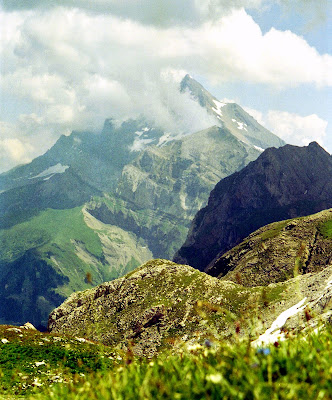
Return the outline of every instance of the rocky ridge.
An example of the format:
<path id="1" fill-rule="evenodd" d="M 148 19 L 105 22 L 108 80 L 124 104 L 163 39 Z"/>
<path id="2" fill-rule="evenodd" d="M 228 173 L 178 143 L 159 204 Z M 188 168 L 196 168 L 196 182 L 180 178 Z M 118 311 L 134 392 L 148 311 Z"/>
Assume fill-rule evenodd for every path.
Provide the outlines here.
<path id="1" fill-rule="evenodd" d="M 332 208 L 309 216 L 273 223 L 263 227 L 254 232 L 238 245 L 219 258 L 214 265 L 207 269 L 207 273 L 220 279 L 232 280 L 246 286 L 267 285 L 274 282 L 284 281 L 298 275 L 322 271 L 328 265 L 332 265 L 332 238 L 325 233 L 326 229 L 332 222 Z"/>
<path id="2" fill-rule="evenodd" d="M 53 333 L 82 336 L 88 339 L 100 341 L 104 344 L 111 345 L 118 349 L 133 351 L 135 355 L 151 357 L 162 350 L 189 343 L 197 343 L 209 339 L 232 339 L 237 331 L 239 336 L 247 337 L 249 333 L 253 339 L 270 329 L 275 339 L 276 331 L 282 337 L 281 327 L 288 326 L 288 330 L 298 330 L 307 327 L 310 319 L 310 325 L 314 326 L 320 322 L 331 321 L 332 265 L 327 266 L 324 270 L 292 278 L 284 282 L 273 283 L 265 287 L 245 287 L 230 281 L 219 280 L 188 266 L 176 264 L 166 260 L 151 260 L 124 277 L 111 282 L 107 282 L 92 289 L 72 294 L 64 303 L 50 314 L 48 328 Z M 275 321 L 280 320 L 280 315 L 288 313 L 289 317 L 283 318 L 281 326 L 276 326 Z M 293 307 L 297 309 L 290 314 Z"/>

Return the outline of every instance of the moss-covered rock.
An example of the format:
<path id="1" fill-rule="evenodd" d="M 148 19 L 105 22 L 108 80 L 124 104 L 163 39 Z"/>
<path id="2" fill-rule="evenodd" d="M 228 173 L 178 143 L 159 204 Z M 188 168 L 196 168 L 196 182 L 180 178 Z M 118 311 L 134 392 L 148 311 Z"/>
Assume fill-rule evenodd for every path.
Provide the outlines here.
<path id="1" fill-rule="evenodd" d="M 251 234 L 241 243 L 223 255 L 207 272 L 222 279 L 230 280 L 248 286 L 268 285 L 274 282 L 285 281 L 299 274 L 304 274 L 321 271 L 328 265 L 332 264 L 332 239 L 328 234 L 328 228 L 332 221 L 332 208 L 309 216 L 273 223 L 263 227 Z"/>
<path id="2" fill-rule="evenodd" d="M 48 327 L 50 331 L 82 336 L 111 345 L 127 346 L 130 342 L 134 352 L 139 355 L 153 356 L 160 348 L 169 346 L 180 340 L 185 341 L 195 338 L 214 336 L 223 337 L 229 336 L 234 330 L 234 320 L 240 318 L 242 307 L 253 291 L 252 289 L 246 289 L 232 282 L 222 282 L 188 266 L 176 264 L 170 261 L 158 259 L 150 261 L 125 276 L 114 281 L 105 283 L 95 288 L 73 294 L 59 307 L 50 314 Z"/>

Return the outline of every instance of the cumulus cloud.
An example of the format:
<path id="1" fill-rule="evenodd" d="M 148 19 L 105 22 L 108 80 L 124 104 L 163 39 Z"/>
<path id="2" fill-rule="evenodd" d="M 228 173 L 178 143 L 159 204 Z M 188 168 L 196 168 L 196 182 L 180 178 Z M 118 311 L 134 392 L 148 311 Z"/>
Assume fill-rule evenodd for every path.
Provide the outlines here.
<path id="1" fill-rule="evenodd" d="M 90 13 L 96 13 L 111 14 L 122 18 L 134 20 L 144 24 L 159 26 L 190 25 L 188 26 L 198 25 L 207 20 L 215 20 L 227 14 L 232 10 L 242 8 L 259 8 L 261 4 L 269 0 L 181 0 L 120 0 L 57 0 L 57 2 L 50 0 L 17 0 L 14 2 L 11 0 L 3 0 L 2 4 L 5 10 L 22 10 L 49 9 L 60 6 L 80 9 Z"/>
<path id="2" fill-rule="evenodd" d="M 178 92 L 179 79 L 188 71 L 205 77 L 213 83 L 228 81 L 242 81 L 270 85 L 280 88 L 288 87 L 305 83 L 323 86 L 332 85 L 332 56 L 320 54 L 303 39 L 289 31 L 284 32 L 272 29 L 265 34 L 241 6 L 258 7 L 262 0 L 243 1 L 206 0 L 185 2 L 152 0 L 141 1 L 140 17 L 125 13 L 138 2 L 133 0 L 117 1 L 58 1 L 63 7 L 50 8 L 51 1 L 29 1 L 3 2 L 6 10 L 14 7 L 16 11 L 0 11 L 0 24 L 3 38 L 0 42 L 0 57 L 3 61 L 1 67 L 0 88 L 4 97 L 29 102 L 38 120 L 33 132 L 44 143 L 53 143 L 57 137 L 74 129 L 99 130 L 105 118 L 112 117 L 121 120 L 143 114 L 168 131 L 185 131 L 202 129 L 213 123 L 204 111 L 187 96 Z M 29 118 L 22 117 L 13 123 L 15 135 L 5 137 L 22 141 L 31 127 L 31 112 Z M 189 20 L 197 23 L 180 25 L 179 21 L 187 11 Z M 95 9 L 106 7 L 109 14 L 91 13 L 92 3 Z M 158 3 L 159 16 L 152 15 Z M 158 23 L 157 18 L 167 19 L 167 23 Z M 37 149 L 35 142 L 30 141 L 32 148 Z M 180 113 L 188 118 L 179 118 Z M 75 3 L 75 8 L 67 8 Z"/>
<path id="3" fill-rule="evenodd" d="M 301 116 L 297 114 L 283 111 L 271 110 L 267 113 L 266 123 L 267 127 L 288 143 L 298 145 L 307 145 L 313 141 L 318 141 L 323 147 L 328 122 L 322 119 L 315 114 L 305 116 Z"/>
<path id="4" fill-rule="evenodd" d="M 16 127 L 12 124 L 1 121 L 0 122 L 0 173 L 5 171 L 14 166 L 18 164 L 25 163 L 31 161 L 31 157 L 28 156 L 31 151 L 33 152 L 33 148 L 29 141 L 25 141 L 17 137 Z"/>
<path id="5" fill-rule="evenodd" d="M 327 133 L 328 122 L 315 114 L 304 116 L 298 114 L 285 111 L 275 110 L 269 110 L 266 114 L 260 111 L 249 107 L 244 107 L 245 110 L 261 124 L 281 138 L 287 143 L 297 145 L 307 145 L 313 141 L 317 141 L 320 145 L 324 146 Z"/>

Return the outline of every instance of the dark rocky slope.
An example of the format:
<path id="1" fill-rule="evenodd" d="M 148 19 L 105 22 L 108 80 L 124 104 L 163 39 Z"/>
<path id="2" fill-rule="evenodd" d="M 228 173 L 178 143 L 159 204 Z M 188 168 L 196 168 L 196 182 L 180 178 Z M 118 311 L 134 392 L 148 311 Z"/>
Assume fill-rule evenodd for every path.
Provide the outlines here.
<path id="1" fill-rule="evenodd" d="M 278 149 L 270 148 L 264 151 L 257 160 L 253 161 L 243 169 L 220 181 L 211 193 L 208 204 L 205 208 L 198 212 L 192 224 L 186 241 L 174 257 L 174 261 L 188 264 L 203 271 L 208 267 L 213 265 L 218 258 L 237 244 L 255 230 L 269 223 L 311 214 L 332 207 L 332 157 L 314 141 L 309 146 L 303 147 L 287 145 Z M 219 275 L 218 271 L 214 270 L 214 274 Z"/>

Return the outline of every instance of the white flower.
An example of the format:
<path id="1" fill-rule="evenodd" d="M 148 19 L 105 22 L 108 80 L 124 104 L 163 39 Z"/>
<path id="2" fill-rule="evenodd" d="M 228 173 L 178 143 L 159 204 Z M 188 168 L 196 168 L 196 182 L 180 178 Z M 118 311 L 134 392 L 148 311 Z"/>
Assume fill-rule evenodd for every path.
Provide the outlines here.
<path id="1" fill-rule="evenodd" d="M 216 373 L 214 374 L 210 374 L 206 376 L 206 380 L 210 381 L 215 384 L 220 383 L 222 380 L 222 375 L 220 373 Z"/>

